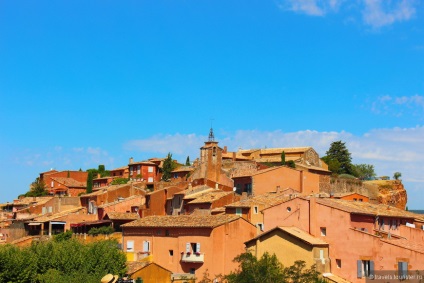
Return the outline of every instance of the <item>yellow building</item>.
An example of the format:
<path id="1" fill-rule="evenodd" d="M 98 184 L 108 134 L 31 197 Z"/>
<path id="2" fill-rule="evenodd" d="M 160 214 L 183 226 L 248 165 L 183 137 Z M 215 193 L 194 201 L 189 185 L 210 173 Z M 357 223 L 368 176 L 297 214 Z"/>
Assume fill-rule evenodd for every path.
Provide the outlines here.
<path id="1" fill-rule="evenodd" d="M 316 238 L 304 231 L 296 227 L 275 227 L 275 228 L 261 234 L 245 243 L 247 251 L 259 258 L 266 252 L 270 254 L 275 254 L 279 261 L 286 267 L 293 265 L 296 260 L 303 260 L 308 268 L 315 264 L 318 272 L 323 273 L 330 272 L 330 262 L 328 253 L 330 245 L 321 239 Z"/>

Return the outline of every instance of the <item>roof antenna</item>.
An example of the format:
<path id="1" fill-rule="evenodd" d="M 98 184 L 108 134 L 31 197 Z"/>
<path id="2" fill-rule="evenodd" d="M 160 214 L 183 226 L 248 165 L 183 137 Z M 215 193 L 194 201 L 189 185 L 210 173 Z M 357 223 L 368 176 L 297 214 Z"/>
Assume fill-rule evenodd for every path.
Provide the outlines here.
<path id="1" fill-rule="evenodd" d="M 213 142 L 215 140 L 213 130 L 212 123 L 213 119 L 211 117 L 211 126 L 209 135 L 208 140 L 209 142 Z"/>

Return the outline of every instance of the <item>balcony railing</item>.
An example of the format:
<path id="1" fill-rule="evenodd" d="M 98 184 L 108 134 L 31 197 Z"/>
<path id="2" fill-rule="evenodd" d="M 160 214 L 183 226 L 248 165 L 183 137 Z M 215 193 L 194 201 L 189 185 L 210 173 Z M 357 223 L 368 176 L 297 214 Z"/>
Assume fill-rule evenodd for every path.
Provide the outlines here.
<path id="1" fill-rule="evenodd" d="M 203 263 L 204 261 L 204 253 L 182 253 L 181 260 L 183 262 L 199 263 Z"/>

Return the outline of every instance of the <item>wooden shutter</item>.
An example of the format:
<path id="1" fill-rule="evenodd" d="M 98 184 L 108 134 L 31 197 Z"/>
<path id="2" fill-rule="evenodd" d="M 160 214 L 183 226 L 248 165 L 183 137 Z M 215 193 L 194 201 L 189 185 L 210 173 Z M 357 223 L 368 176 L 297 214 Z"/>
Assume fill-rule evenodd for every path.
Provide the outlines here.
<path id="1" fill-rule="evenodd" d="M 357 260 L 357 278 L 362 278 L 362 262 L 361 260 Z"/>
<path id="2" fill-rule="evenodd" d="M 200 250 L 200 243 L 197 243 L 196 246 L 196 252 L 198 252 L 199 254 Z"/>
<path id="3" fill-rule="evenodd" d="M 191 249 L 191 244 L 190 243 L 186 243 L 186 253 L 189 253 Z"/>
<path id="4" fill-rule="evenodd" d="M 143 252 L 150 252 L 150 242 L 148 241 L 143 241 Z"/>
<path id="5" fill-rule="evenodd" d="M 370 261 L 369 272 L 369 276 L 370 278 L 374 278 L 375 273 L 374 272 L 374 261 Z"/>

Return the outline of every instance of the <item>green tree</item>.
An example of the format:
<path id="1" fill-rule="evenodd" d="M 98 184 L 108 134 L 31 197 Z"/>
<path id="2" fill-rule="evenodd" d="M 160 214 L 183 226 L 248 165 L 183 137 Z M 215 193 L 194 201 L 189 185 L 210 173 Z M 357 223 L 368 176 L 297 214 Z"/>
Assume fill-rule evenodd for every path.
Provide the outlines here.
<path id="1" fill-rule="evenodd" d="M 355 177 L 357 177 L 362 180 L 369 180 L 373 179 L 376 175 L 375 171 L 374 170 L 374 166 L 369 164 L 356 164 L 354 165 L 353 166 L 353 172 Z"/>
<path id="2" fill-rule="evenodd" d="M 284 153 L 284 150 L 281 154 L 281 165 L 286 165 L 285 151 Z"/>
<path id="3" fill-rule="evenodd" d="M 316 270 L 315 266 L 313 266 L 309 269 L 305 269 L 306 265 L 304 261 L 296 261 L 292 266 L 284 268 L 275 255 L 276 254 L 271 255 L 266 252 L 259 260 L 250 253 L 244 253 L 238 256 L 233 260 L 239 264 L 239 269 L 223 277 L 230 283 L 289 283 L 311 283 L 326 282 L 322 279 L 320 279 L 320 274 Z"/>
<path id="4" fill-rule="evenodd" d="M 168 153 L 167 158 L 164 160 L 162 168 L 162 180 L 167 181 L 171 178 L 171 173 L 175 168 L 175 164 L 172 158 L 172 154 L 170 153 Z"/>
<path id="5" fill-rule="evenodd" d="M 296 165 L 294 161 L 292 160 L 290 160 L 286 162 L 286 165 L 291 168 L 296 168 Z"/>
<path id="6" fill-rule="evenodd" d="M 398 179 L 402 176 L 401 172 L 395 172 L 393 176 L 393 178 L 396 180 L 400 180 Z"/>
<path id="7" fill-rule="evenodd" d="M 331 143 L 329 150 L 326 152 L 326 156 L 322 158 L 329 166 L 329 170 L 337 174 L 349 174 L 353 175 L 353 167 L 351 161 L 351 155 L 344 142 L 340 141 L 336 141 Z"/>
<path id="8" fill-rule="evenodd" d="M 67 174 L 67 178 L 70 178 L 70 171 L 68 169 Z"/>
<path id="9" fill-rule="evenodd" d="M 119 177 L 114 179 L 113 180 L 111 183 L 111 185 L 115 185 L 124 184 L 128 183 L 129 179 L 130 178 L 123 178 Z"/>
<path id="10" fill-rule="evenodd" d="M 190 164 L 191 166 L 189 157 L 188 155 L 185 163 L 186 166 L 190 166 Z"/>
<path id="11" fill-rule="evenodd" d="M 5 245 L 0 245 L 0 282 L 8 282 L 27 283 L 38 282 L 51 283 L 55 282 L 68 283 L 78 282 L 93 283 L 98 283 L 103 276 L 108 273 L 118 274 L 122 276 L 126 273 L 126 256 L 118 247 L 118 242 L 115 240 L 108 240 L 93 242 L 95 243 L 85 244 L 75 239 L 68 239 L 59 241 L 35 242 L 29 247 L 20 248 L 15 246 Z"/>
<path id="12" fill-rule="evenodd" d="M 86 193 L 91 193 L 93 190 L 93 172 L 92 170 L 88 170 L 88 175 L 86 185 Z"/>
<path id="13" fill-rule="evenodd" d="M 32 182 L 30 186 L 30 190 L 24 195 L 27 197 L 35 197 L 44 196 L 48 195 L 48 191 L 46 190 L 46 186 L 44 182 L 37 177 L 34 182 Z"/>

